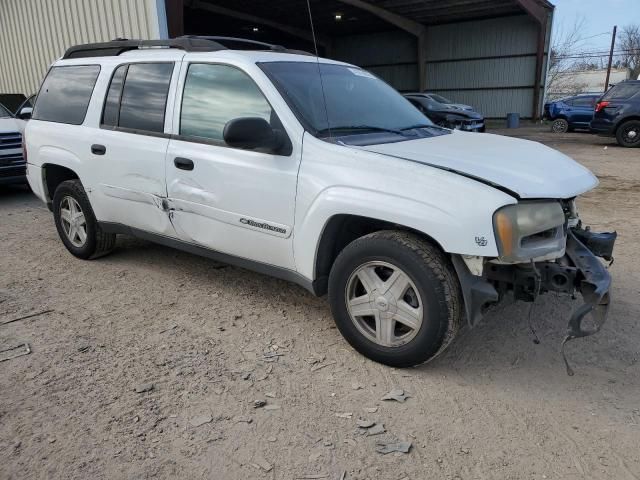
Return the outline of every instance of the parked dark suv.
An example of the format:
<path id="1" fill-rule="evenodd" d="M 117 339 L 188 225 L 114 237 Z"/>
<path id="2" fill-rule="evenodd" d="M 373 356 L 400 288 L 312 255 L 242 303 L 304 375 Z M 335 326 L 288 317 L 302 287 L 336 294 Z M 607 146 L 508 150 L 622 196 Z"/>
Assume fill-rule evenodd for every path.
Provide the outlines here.
<path id="1" fill-rule="evenodd" d="M 640 147 L 640 80 L 635 81 L 631 80 L 620 83 L 608 90 L 596 105 L 594 117 L 590 125 L 592 130 L 598 133 L 615 136 L 619 145 L 626 147 Z"/>

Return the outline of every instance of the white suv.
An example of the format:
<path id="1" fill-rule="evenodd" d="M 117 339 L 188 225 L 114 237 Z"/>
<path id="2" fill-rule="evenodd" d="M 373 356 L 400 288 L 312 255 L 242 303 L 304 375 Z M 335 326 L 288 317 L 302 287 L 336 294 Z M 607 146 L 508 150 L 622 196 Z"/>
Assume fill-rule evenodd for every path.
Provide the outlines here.
<path id="1" fill-rule="evenodd" d="M 540 292 L 583 293 L 586 305 L 572 317 L 568 338 L 591 333 L 579 327 L 583 316 L 594 310 L 599 328 L 606 315 L 610 277 L 595 255 L 610 258 L 615 235 L 594 234 L 581 228 L 573 199 L 598 184 L 596 177 L 568 157 L 541 144 L 498 136 L 460 132 L 437 127 L 385 82 L 359 67 L 255 42 L 213 37 L 187 37 L 166 41 L 117 41 L 72 47 L 50 69 L 42 85 L 26 133 L 28 179 L 34 192 L 51 207 L 61 240 L 73 255 L 88 260 L 112 251 L 118 234 L 130 234 L 295 282 L 319 296 L 328 292 L 332 313 L 342 334 L 358 351 L 375 360 L 393 366 L 410 366 L 432 359 L 452 341 L 465 318 L 473 326 L 481 317 L 484 307 L 512 291 L 516 298 L 533 302 Z M 229 43 L 253 50 L 226 48 Z"/>

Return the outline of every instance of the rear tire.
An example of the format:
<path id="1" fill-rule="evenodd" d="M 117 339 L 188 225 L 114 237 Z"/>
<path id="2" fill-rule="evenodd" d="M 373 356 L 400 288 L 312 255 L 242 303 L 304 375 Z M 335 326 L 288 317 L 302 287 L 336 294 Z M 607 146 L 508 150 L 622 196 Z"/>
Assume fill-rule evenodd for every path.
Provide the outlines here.
<path id="1" fill-rule="evenodd" d="M 380 231 L 362 237 L 349 244 L 338 256 L 331 270 L 329 280 L 329 300 L 332 312 L 338 328 L 347 341 L 360 353 L 377 362 L 396 367 L 410 367 L 427 362 L 443 352 L 456 336 L 461 324 L 463 305 L 460 287 L 451 262 L 440 249 L 414 234 L 402 231 Z"/>
<path id="2" fill-rule="evenodd" d="M 560 134 L 565 133 L 569 131 L 569 124 L 567 120 L 562 118 L 561 118 L 554 120 L 551 125 L 551 132 Z"/>
<path id="3" fill-rule="evenodd" d="M 116 235 L 103 232 L 96 219 L 85 191 L 80 181 L 76 179 L 64 181 L 56 188 L 53 199 L 53 210 L 56 227 L 59 235 L 66 248 L 75 256 L 82 259 L 96 258 L 107 254 L 115 247 Z"/>
<path id="4" fill-rule="evenodd" d="M 619 145 L 628 148 L 640 147 L 640 120 L 629 120 L 619 126 L 616 132 L 616 138 Z"/>

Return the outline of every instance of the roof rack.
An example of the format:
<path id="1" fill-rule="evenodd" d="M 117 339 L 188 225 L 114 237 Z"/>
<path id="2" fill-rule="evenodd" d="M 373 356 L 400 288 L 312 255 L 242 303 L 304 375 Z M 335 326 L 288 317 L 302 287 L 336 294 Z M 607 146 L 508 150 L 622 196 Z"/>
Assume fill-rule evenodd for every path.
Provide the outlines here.
<path id="1" fill-rule="evenodd" d="M 295 50 L 289 50 L 281 46 L 253 40 L 232 37 L 212 36 L 184 36 L 166 40 L 133 40 L 118 38 L 108 42 L 95 43 L 72 46 L 66 50 L 63 59 L 105 56 L 117 56 L 128 51 L 155 47 L 174 48 L 183 50 L 187 52 L 210 52 L 230 49 L 236 50 L 230 46 L 225 46 L 224 43 L 240 46 L 239 50 L 267 50 L 276 52 L 312 55 L 307 52 Z"/>

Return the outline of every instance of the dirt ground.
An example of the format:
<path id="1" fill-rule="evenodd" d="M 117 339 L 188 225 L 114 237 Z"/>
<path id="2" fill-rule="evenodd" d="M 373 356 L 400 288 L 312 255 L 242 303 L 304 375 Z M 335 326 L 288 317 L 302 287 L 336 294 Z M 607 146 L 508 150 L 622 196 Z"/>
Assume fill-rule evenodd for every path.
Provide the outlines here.
<path id="1" fill-rule="evenodd" d="M 612 271 L 615 284 L 609 320 L 598 335 L 568 344 L 567 351 L 577 375 L 568 378 L 558 351 L 569 313 L 579 302 L 547 295 L 534 309 L 534 322 L 543 343 L 534 345 L 526 324 L 527 305 L 508 303 L 497 308 L 474 330 L 465 330 L 451 348 L 433 363 L 415 369 L 397 370 L 373 363 L 353 351 L 335 329 L 326 300 L 315 298 L 298 286 L 138 240 L 121 237 L 113 254 L 91 263 L 73 258 L 59 241 L 50 212 L 24 189 L 5 189 L 0 192 L 0 322 L 49 309 L 53 312 L 0 326 L 0 349 L 28 341 L 33 353 L 0 363 L 0 479 L 313 479 L 365 479 L 640 479 L 640 378 L 638 364 L 640 345 L 640 150 L 622 150 L 609 139 L 577 133 L 555 136 L 538 128 L 523 128 L 514 133 L 555 147 L 594 170 L 602 183 L 578 202 L 584 220 L 598 229 L 619 231 Z M 377 454 L 376 442 L 385 439 L 407 440 L 413 444 L 409 453 Z M 358 418 L 384 423 L 385 434 L 366 437 L 357 430 Z M 395 387 L 411 395 L 404 403 L 381 401 L 382 396 Z M 268 402 L 263 408 L 253 408 L 256 399 Z"/>

